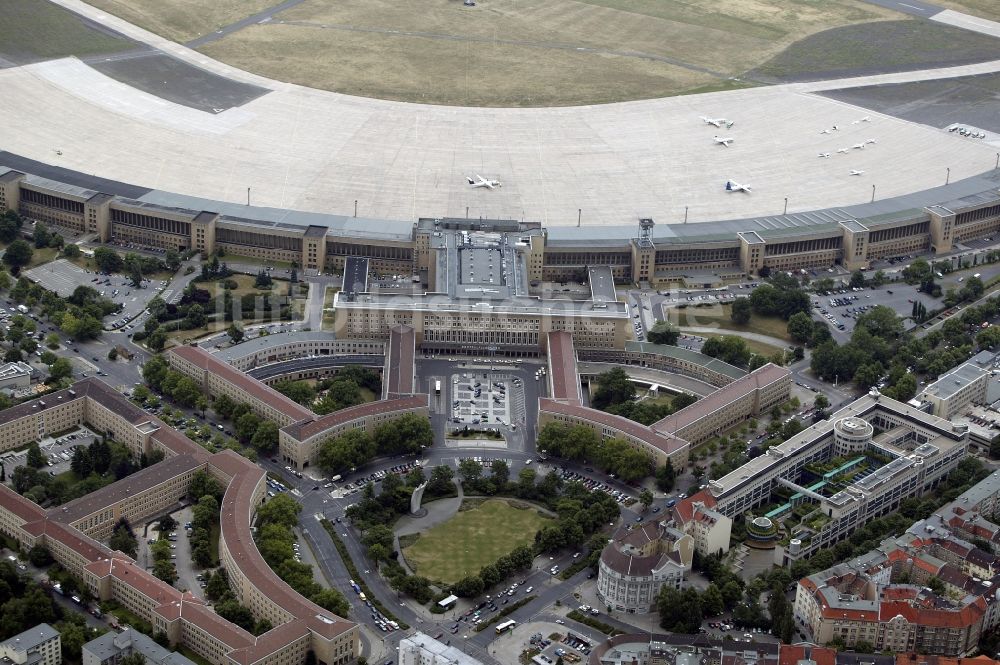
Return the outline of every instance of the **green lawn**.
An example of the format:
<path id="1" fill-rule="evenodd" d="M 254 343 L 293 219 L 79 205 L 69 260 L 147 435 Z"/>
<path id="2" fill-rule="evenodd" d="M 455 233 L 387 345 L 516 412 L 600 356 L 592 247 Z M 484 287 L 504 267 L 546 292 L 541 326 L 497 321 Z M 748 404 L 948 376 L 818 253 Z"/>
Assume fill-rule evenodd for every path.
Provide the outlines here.
<path id="1" fill-rule="evenodd" d="M 408 564 L 419 574 L 437 582 L 454 583 L 469 575 L 477 574 L 482 567 L 519 546 L 533 543 L 536 531 L 552 520 L 539 514 L 536 509 L 526 504 L 521 508 L 514 507 L 507 500 L 491 499 L 470 510 L 462 510 L 449 520 L 421 534 L 416 542 L 402 551 Z"/>
<path id="2" fill-rule="evenodd" d="M 0 53 L 20 64 L 51 58 L 56 58 L 74 55 L 80 57 L 89 55 L 118 52 L 134 48 L 135 44 L 128 40 L 88 26 L 77 16 L 71 12 L 45 0 L 3 0 L 4 21 L 0 21 Z"/>
<path id="3" fill-rule="evenodd" d="M 699 307 L 689 307 L 677 310 L 677 325 L 682 328 L 687 327 L 717 327 L 723 330 L 731 330 L 742 331 L 760 334 L 780 339 L 791 344 L 792 340 L 787 332 L 787 322 L 779 317 L 770 317 L 753 315 L 749 323 L 745 325 L 736 324 L 731 319 L 731 305 L 726 304 L 721 306 Z"/>

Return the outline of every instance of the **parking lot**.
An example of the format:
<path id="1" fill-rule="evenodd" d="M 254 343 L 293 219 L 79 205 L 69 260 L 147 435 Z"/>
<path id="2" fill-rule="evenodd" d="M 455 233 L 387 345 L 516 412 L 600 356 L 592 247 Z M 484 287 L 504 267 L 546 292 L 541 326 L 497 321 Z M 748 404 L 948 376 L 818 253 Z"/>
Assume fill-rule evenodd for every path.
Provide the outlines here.
<path id="1" fill-rule="evenodd" d="M 906 319 L 911 316 L 914 302 L 921 302 L 929 310 L 941 307 L 940 302 L 927 294 L 917 291 L 917 286 L 898 282 L 875 288 L 845 288 L 822 295 L 812 295 L 813 313 L 814 318 L 829 324 L 834 338 L 839 344 L 847 341 L 850 337 L 858 317 L 878 304 L 892 308 L 900 318 Z M 905 326 L 912 327 L 912 321 L 908 321 Z"/>
<path id="2" fill-rule="evenodd" d="M 46 437 L 41 440 L 39 446 L 47 461 L 50 475 L 56 476 L 69 470 L 74 448 L 79 445 L 89 446 L 94 440 L 95 434 L 85 427 L 81 427 L 55 438 Z M 8 478 L 12 477 L 14 470 L 26 463 L 27 451 L 25 450 L 7 452 L 0 457 L 3 464 Z"/>
<path id="3" fill-rule="evenodd" d="M 630 495 L 630 493 L 623 490 L 616 489 L 601 481 L 594 479 L 575 471 L 565 470 L 561 472 L 561 476 L 564 481 L 574 481 L 579 482 L 592 491 L 602 491 L 615 497 L 619 503 L 626 506 L 630 506 L 636 502 L 636 498 Z M 591 468 L 587 472 L 594 472 Z"/>
<path id="4" fill-rule="evenodd" d="M 492 381 L 477 374 L 465 373 L 452 375 L 452 405 L 451 414 L 453 423 L 477 425 L 482 424 L 496 424 L 507 425 L 511 424 L 511 401 L 508 390 L 514 385 L 505 378 L 494 377 Z"/>
<path id="5" fill-rule="evenodd" d="M 87 286 L 95 289 L 103 296 L 123 307 L 121 312 L 106 317 L 104 323 L 107 328 L 119 328 L 121 324 L 134 318 L 145 310 L 149 301 L 159 294 L 160 290 L 166 286 L 166 282 L 144 280 L 141 289 L 132 287 L 130 278 L 118 274 L 108 275 L 101 275 L 78 266 L 65 259 L 59 259 L 25 271 L 25 276 L 62 297 L 69 297 L 78 286 Z"/>

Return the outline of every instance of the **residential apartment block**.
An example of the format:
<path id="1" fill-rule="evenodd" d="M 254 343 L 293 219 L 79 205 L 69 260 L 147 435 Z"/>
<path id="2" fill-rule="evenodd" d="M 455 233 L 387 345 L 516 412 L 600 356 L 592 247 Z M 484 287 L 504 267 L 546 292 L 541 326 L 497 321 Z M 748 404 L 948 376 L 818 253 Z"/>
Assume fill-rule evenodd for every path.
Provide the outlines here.
<path id="1" fill-rule="evenodd" d="M 61 639 L 60 634 L 57 630 L 47 623 L 42 623 L 17 635 L 0 642 L 0 658 L 16 665 L 62 665 Z"/>

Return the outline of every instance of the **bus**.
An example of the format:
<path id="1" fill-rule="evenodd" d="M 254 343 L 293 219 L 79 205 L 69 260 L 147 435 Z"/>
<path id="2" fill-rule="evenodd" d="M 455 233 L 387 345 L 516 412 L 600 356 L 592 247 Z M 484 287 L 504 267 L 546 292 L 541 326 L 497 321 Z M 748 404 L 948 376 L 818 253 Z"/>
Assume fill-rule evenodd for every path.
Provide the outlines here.
<path id="1" fill-rule="evenodd" d="M 513 629 L 516 624 L 515 620 L 509 620 L 500 624 L 496 628 L 496 634 L 500 635 L 508 631 Z"/>
<path id="2" fill-rule="evenodd" d="M 441 392 L 441 381 L 436 379 L 435 384 L 435 394 L 440 396 Z"/>

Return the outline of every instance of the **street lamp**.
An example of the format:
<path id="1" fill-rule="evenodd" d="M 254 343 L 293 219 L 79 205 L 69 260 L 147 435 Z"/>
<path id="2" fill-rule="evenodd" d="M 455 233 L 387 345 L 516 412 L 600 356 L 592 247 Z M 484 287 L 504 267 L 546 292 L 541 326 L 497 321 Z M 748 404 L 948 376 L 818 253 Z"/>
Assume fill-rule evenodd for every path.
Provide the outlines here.
<path id="1" fill-rule="evenodd" d="M 950 167 L 946 167 L 946 181 L 945 185 L 948 185 L 950 181 Z"/>
<path id="2" fill-rule="evenodd" d="M 784 206 L 783 215 L 787 214 L 787 211 L 788 197 L 784 197 Z"/>

